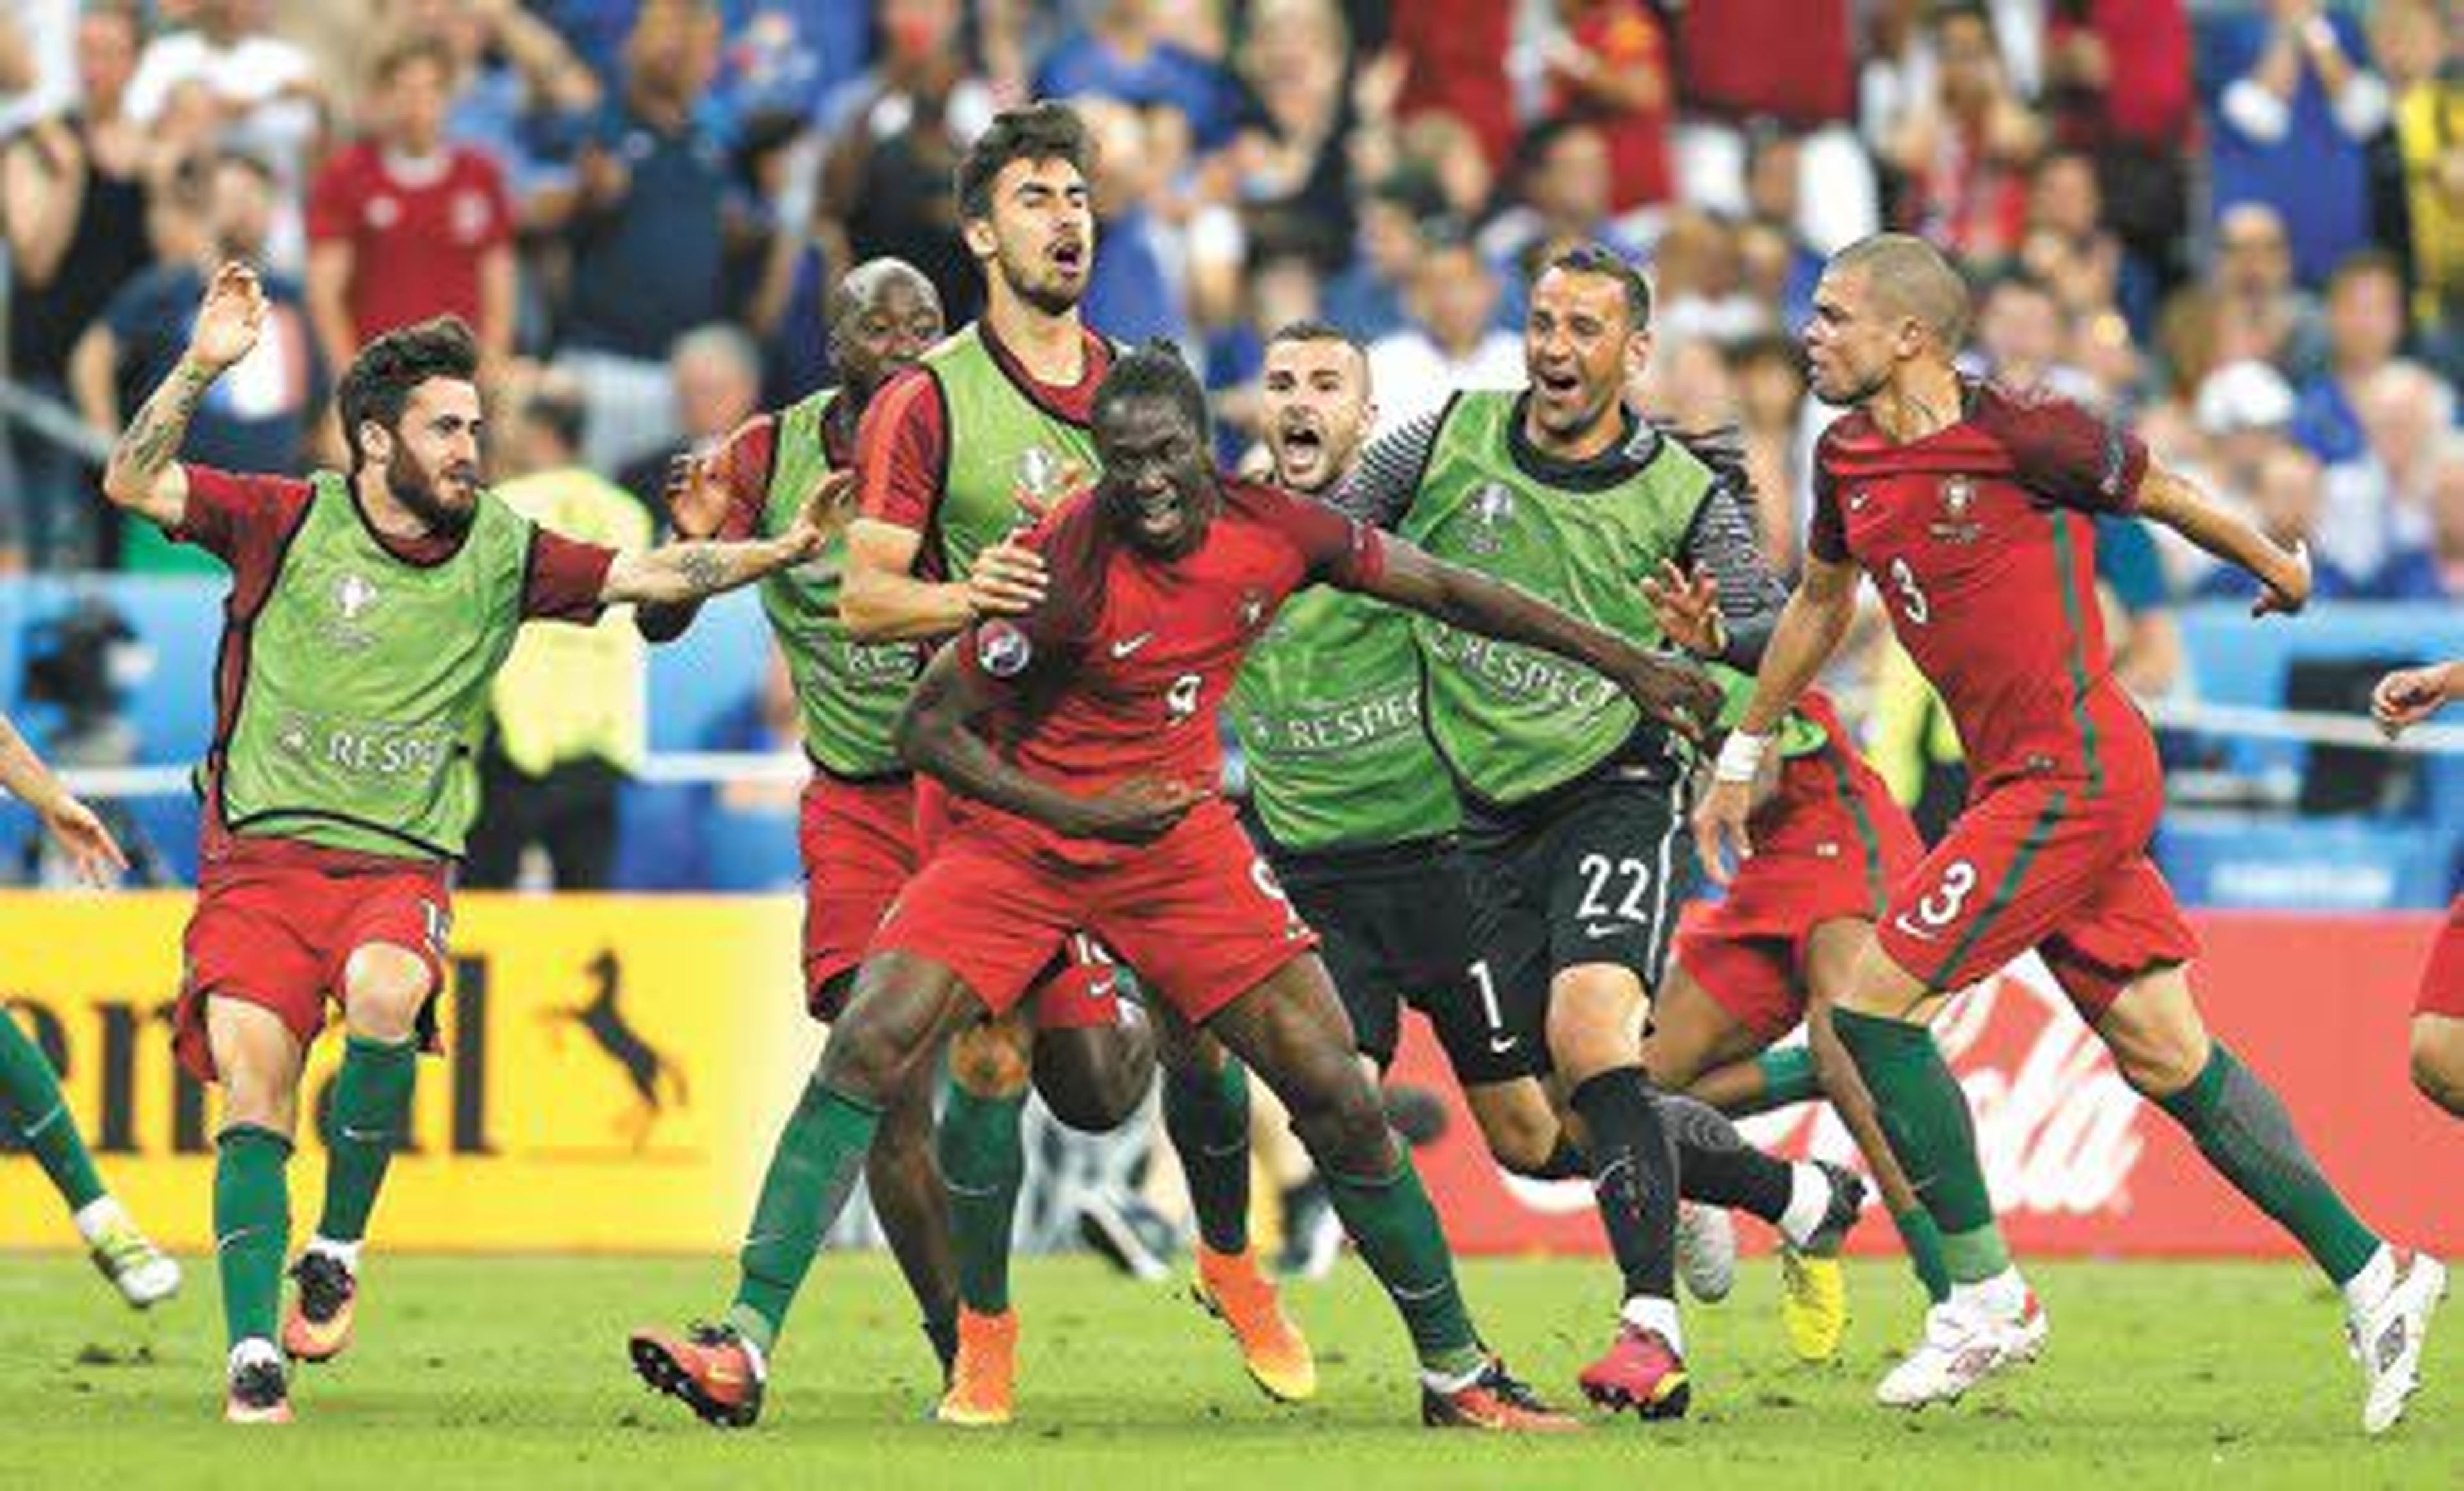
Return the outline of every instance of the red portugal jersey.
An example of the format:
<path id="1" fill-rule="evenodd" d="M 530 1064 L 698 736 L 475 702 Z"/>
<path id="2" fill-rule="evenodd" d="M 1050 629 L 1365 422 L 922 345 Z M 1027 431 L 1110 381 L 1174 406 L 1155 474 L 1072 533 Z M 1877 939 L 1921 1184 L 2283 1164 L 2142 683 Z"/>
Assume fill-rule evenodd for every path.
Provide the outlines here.
<path id="1" fill-rule="evenodd" d="M 2064 400 L 2011 394 L 1989 384 L 1969 384 L 1963 419 L 1923 439 L 1895 445 L 1861 409 L 1836 421 L 1818 444 L 1810 550 L 1829 562 L 1854 561 L 1877 583 L 1900 641 L 1947 703 L 1981 788 L 2016 776 L 2050 774 L 2083 778 L 2099 792 L 2125 745 L 2130 759 L 2153 758 L 2145 721 L 2113 678 L 2095 590 L 2094 512 L 2129 513 L 2148 467 L 2147 448 L 2126 430 Z"/>
<path id="2" fill-rule="evenodd" d="M 1110 532 L 1090 493 L 1059 506 L 1025 540 L 1045 555 L 1048 599 L 1024 618 L 979 622 L 958 639 L 964 665 L 1001 696 L 992 735 L 1001 753 L 1028 775 L 1084 797 L 1139 776 L 1214 787 L 1221 774 L 1220 710 L 1245 655 L 1289 593 L 1317 581 L 1354 587 L 1374 580 L 1383 566 L 1382 536 L 1327 508 L 1274 487 L 1221 478 L 1222 506 L 1199 549 L 1171 561 L 1151 558 Z"/>

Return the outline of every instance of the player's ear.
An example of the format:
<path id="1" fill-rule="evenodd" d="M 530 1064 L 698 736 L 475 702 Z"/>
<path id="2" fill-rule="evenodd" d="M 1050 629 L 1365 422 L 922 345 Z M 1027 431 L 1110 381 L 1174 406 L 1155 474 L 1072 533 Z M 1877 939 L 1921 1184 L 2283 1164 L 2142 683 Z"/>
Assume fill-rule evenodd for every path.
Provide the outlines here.
<path id="1" fill-rule="evenodd" d="M 963 239 L 971 254 L 979 260 L 990 260 L 997 252 L 998 241 L 989 217 L 962 217 L 961 229 Z"/>
<path id="2" fill-rule="evenodd" d="M 1653 334 L 1646 328 L 1639 328 L 1628 335 L 1623 351 L 1625 378 L 1630 384 L 1644 376 L 1654 346 Z"/>

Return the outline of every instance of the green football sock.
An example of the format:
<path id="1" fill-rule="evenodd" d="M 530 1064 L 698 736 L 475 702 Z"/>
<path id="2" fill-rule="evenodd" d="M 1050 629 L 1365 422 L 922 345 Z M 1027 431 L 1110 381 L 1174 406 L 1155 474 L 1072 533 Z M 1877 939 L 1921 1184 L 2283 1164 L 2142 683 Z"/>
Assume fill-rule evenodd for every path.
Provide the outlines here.
<path id="1" fill-rule="evenodd" d="M 213 1198 L 213 1215 L 228 1345 L 253 1338 L 271 1341 L 275 1338 L 283 1267 L 288 1246 L 289 1214 L 286 1170 L 294 1148 L 290 1140 L 267 1129 L 234 1124 L 218 1134 Z"/>
<path id="2" fill-rule="evenodd" d="M 1945 1261 L 1942 1237 L 1930 1214 L 1920 1205 L 1903 1212 L 1894 1212 L 1891 1218 L 1902 1239 L 1910 1266 L 1932 1303 L 1941 1304 L 1949 1297 L 1950 1280 Z"/>
<path id="3" fill-rule="evenodd" d="M 327 1124 L 328 1163 L 323 1206 L 316 1234 L 332 1241 L 353 1243 L 364 1238 L 367 1224 L 393 1152 L 407 1136 L 418 1059 L 416 1039 L 391 1043 L 354 1034 L 346 1038 L 345 1054 L 334 1085 Z"/>
<path id="4" fill-rule="evenodd" d="M 1407 1153 L 1398 1148 L 1395 1169 L 1382 1178 L 1368 1179 L 1330 1174 L 1325 1177 L 1332 1204 L 1361 1256 L 1403 1315 L 1422 1369 L 1454 1377 L 1478 1367 L 1484 1354 L 1457 1284 L 1450 1253 L 1434 1209 Z"/>
<path id="5" fill-rule="evenodd" d="M 739 1257 L 739 1284 L 727 1320 L 768 1353 L 825 1235 L 851 1195 L 881 1117 L 879 1108 L 836 1092 L 816 1079 L 809 1083 L 775 1149 Z"/>
<path id="6" fill-rule="evenodd" d="M 1239 1255 L 1248 1247 L 1247 1218 L 1250 1188 L 1249 1099 L 1245 1071 L 1237 1061 L 1226 1056 L 1219 1069 L 1167 1067 L 1161 1100 L 1165 1126 L 1185 1176 L 1199 1234 L 1206 1247 L 1219 1254 Z"/>
<path id="7" fill-rule="evenodd" d="M 1791 1106 L 1822 1096 L 1822 1090 L 1811 1048 L 1803 1046 L 1768 1048 L 1754 1059 L 1764 1081 L 1764 1091 L 1755 1107 L 1759 1111 Z"/>
<path id="8" fill-rule="evenodd" d="M 2341 1285 L 2360 1272 L 2381 1246 L 2381 1239 L 2351 1212 L 2307 1152 L 2278 1097 L 2218 1041 L 2202 1071 L 2188 1086 L 2157 1101 L 2191 1136 L 2211 1166 L 2264 1213 L 2294 1237 L 2333 1282 Z"/>
<path id="9" fill-rule="evenodd" d="M 1025 1096 L 982 1098 L 952 1081 L 948 1085 L 937 1138 L 938 1158 L 947 1190 L 960 1302 L 978 1314 L 999 1314 L 1009 1308 L 1008 1279 L 1015 1213 L 1025 1168 L 1021 1128 Z"/>
<path id="10" fill-rule="evenodd" d="M 73 1212 L 99 1198 L 105 1192 L 81 1135 L 66 1104 L 55 1073 L 39 1047 L 5 1011 L 0 1011 L 0 1095 L 17 1118 L 19 1137 Z"/>
<path id="11" fill-rule="evenodd" d="M 1972 1120 L 1964 1092 L 1943 1060 L 1927 1026 L 1836 1009 L 1833 1023 L 1871 1093 L 1889 1147 L 1940 1231 L 1945 1264 L 1954 1283 L 1975 1283 L 1997 1276 L 2010 1266 L 2010 1257 L 1995 1221 L 1989 1193 L 1976 1153 Z"/>

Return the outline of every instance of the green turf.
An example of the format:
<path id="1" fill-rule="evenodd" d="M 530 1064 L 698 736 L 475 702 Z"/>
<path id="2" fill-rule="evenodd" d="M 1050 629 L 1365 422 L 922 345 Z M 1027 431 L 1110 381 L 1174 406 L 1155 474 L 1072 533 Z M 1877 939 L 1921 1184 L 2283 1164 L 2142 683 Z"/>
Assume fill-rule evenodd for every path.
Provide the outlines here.
<path id="1" fill-rule="evenodd" d="M 2358 1372 L 2343 1356 L 2333 1298 L 2303 1270 L 2261 1265 L 2041 1265 L 2034 1273 L 2056 1324 L 2047 1360 L 1953 1409 L 1907 1418 L 1869 1406 L 1870 1385 L 1917 1321 L 1914 1290 L 1896 1265 L 1859 1266 L 1848 1360 L 1837 1369 L 1802 1368 L 1785 1359 L 1771 1267 L 1749 1262 L 1727 1305 L 1690 1310 L 1697 1410 L 1683 1425 L 1604 1424 L 1577 1440 L 1544 1444 L 1419 1431 L 1402 1332 L 1357 1264 L 1293 1296 L 1323 1364 L 1319 1403 L 1278 1410 L 1249 1389 L 1215 1327 L 1164 1290 L 1127 1283 L 1086 1261 L 1023 1261 L 1015 1287 L 1025 1325 L 1021 1423 L 1007 1433 L 966 1435 L 921 1423 L 930 1360 L 889 1265 L 878 1258 L 826 1258 L 782 1348 L 764 1422 L 751 1432 L 719 1434 L 636 1387 L 623 1356 L 626 1327 L 715 1311 L 727 1275 L 717 1261 L 388 1260 L 373 1260 L 357 1344 L 345 1360 L 297 1375 L 291 1430 L 237 1432 L 219 1424 L 220 1354 L 210 1276 L 191 1261 L 191 1292 L 151 1319 L 132 1317 L 73 1259 L 0 1258 L 0 1487 L 209 1485 L 233 1491 L 356 1484 L 443 1491 L 493 1486 L 941 1487 L 1116 1491 L 1199 1484 L 1257 1487 L 1617 1486 L 1636 1491 L 1860 1485 L 1972 1490 L 2290 1485 L 2464 1487 L 2464 1318 L 2446 1321 L 2410 1419 L 2388 1440 L 2365 1441 L 2358 1428 Z M 1466 1267 L 1466 1287 L 1488 1335 L 1532 1381 L 1559 1397 L 1604 1335 L 1606 1271 L 1600 1265 L 1485 1261 Z"/>

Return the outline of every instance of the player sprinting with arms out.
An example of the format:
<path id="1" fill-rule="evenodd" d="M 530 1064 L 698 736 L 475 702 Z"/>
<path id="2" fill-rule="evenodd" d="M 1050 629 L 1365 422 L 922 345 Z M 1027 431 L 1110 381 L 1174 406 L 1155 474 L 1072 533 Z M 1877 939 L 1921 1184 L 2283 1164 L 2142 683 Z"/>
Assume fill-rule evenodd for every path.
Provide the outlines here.
<path id="1" fill-rule="evenodd" d="M 1967 288 L 1936 250 L 1912 237 L 1881 234 L 1842 251 L 1825 269 L 1806 336 L 1814 392 L 1849 410 L 1819 443 L 1806 573 L 1778 623 L 1745 716 L 1726 745 L 1695 822 L 1705 863 L 1724 875 L 1723 852 L 1749 853 L 1748 785 L 1777 724 L 1849 626 L 1859 571 L 1874 577 L 1898 638 L 1947 702 L 1970 755 L 1975 784 L 1961 819 L 1892 897 L 1835 1014 L 1835 1026 L 1880 1107 L 1891 1147 L 1943 1232 L 1952 1297 L 1928 1314 L 1924 1341 L 1878 1388 L 1882 1403 L 1908 1407 L 1955 1398 L 1987 1374 L 2035 1356 L 2046 1338 L 2045 1313 L 2009 1259 L 1981 1173 L 1965 1097 L 1941 1065 L 1926 1024 L 1949 993 L 2035 947 L 2130 1083 L 2183 1126 L 2213 1167 L 2297 1239 L 2342 1292 L 2366 1387 L 2363 1423 L 2373 1434 L 2393 1424 L 2416 1383 L 2422 1335 L 2446 1279 L 2436 1260 L 2386 1244 L 2347 1208 L 2302 1146 L 2279 1099 L 2205 1029 L 2184 970 L 2197 943 L 2145 848 L 2163 806 L 2152 733 L 2111 673 L 2093 591 L 2093 510 L 2133 512 L 2253 572 L 2265 587 L 2254 613 L 2297 612 L 2309 596 L 2308 565 L 2157 466 L 2137 438 L 2058 399 L 2022 399 L 1963 378 L 1952 364 L 1969 315 Z"/>
<path id="2" fill-rule="evenodd" d="M 2464 895 L 2454 899 L 2423 976 L 2410 1023 L 2410 1070 L 2415 1086 L 2429 1099 L 2454 1116 L 2464 1117 Z M 2390 740 L 2464 696 L 2464 661 L 2453 661 L 2389 672 L 2373 691 L 2371 714 Z"/>
<path id="3" fill-rule="evenodd" d="M 40 1048 L 5 1011 L 0 1011 L 0 1103 L 11 1116 L 20 1149 L 33 1155 L 70 1212 L 94 1263 L 132 1307 L 144 1309 L 174 1295 L 182 1283 L 179 1265 L 148 1240 L 103 1184 L 54 1071 Z M 76 878 L 94 887 L 109 887 L 127 866 L 126 857 L 105 824 L 82 802 L 70 794 L 8 718 L 0 714 L 0 788 L 33 811 L 65 855 Z"/>
<path id="4" fill-rule="evenodd" d="M 187 968 L 175 1022 L 175 1047 L 188 1071 L 224 1088 L 213 1203 L 230 1357 L 227 1417 L 247 1423 L 289 1420 L 284 1358 L 326 1360 L 348 1344 L 355 1317 L 361 1243 L 392 1151 L 407 1132 L 418 1054 L 441 989 L 450 903 L 448 875 L 477 806 L 476 752 L 490 681 L 525 618 L 592 622 L 608 603 L 705 599 L 809 558 L 843 519 L 849 480 L 824 481 L 780 537 L 742 543 L 681 543 L 629 556 L 560 538 L 526 522 L 482 488 L 476 343 L 466 326 L 448 318 L 392 332 L 364 347 L 337 390 L 352 471 L 300 480 L 225 473 L 174 458 L 204 391 L 255 344 L 268 304 L 253 272 L 228 264 L 211 279 L 183 360 L 132 421 L 112 453 L 102 486 L 110 501 L 222 558 L 234 572 L 216 671 L 217 725 L 200 776 L 205 797 L 198 903 L 183 942 Z M 298 1294 L 275 1339 L 289 1225 L 286 1183 L 304 1053 L 323 1026 L 329 997 L 341 1006 L 349 1042 L 333 1092 L 325 1203 L 314 1239 L 292 1271 Z"/>

